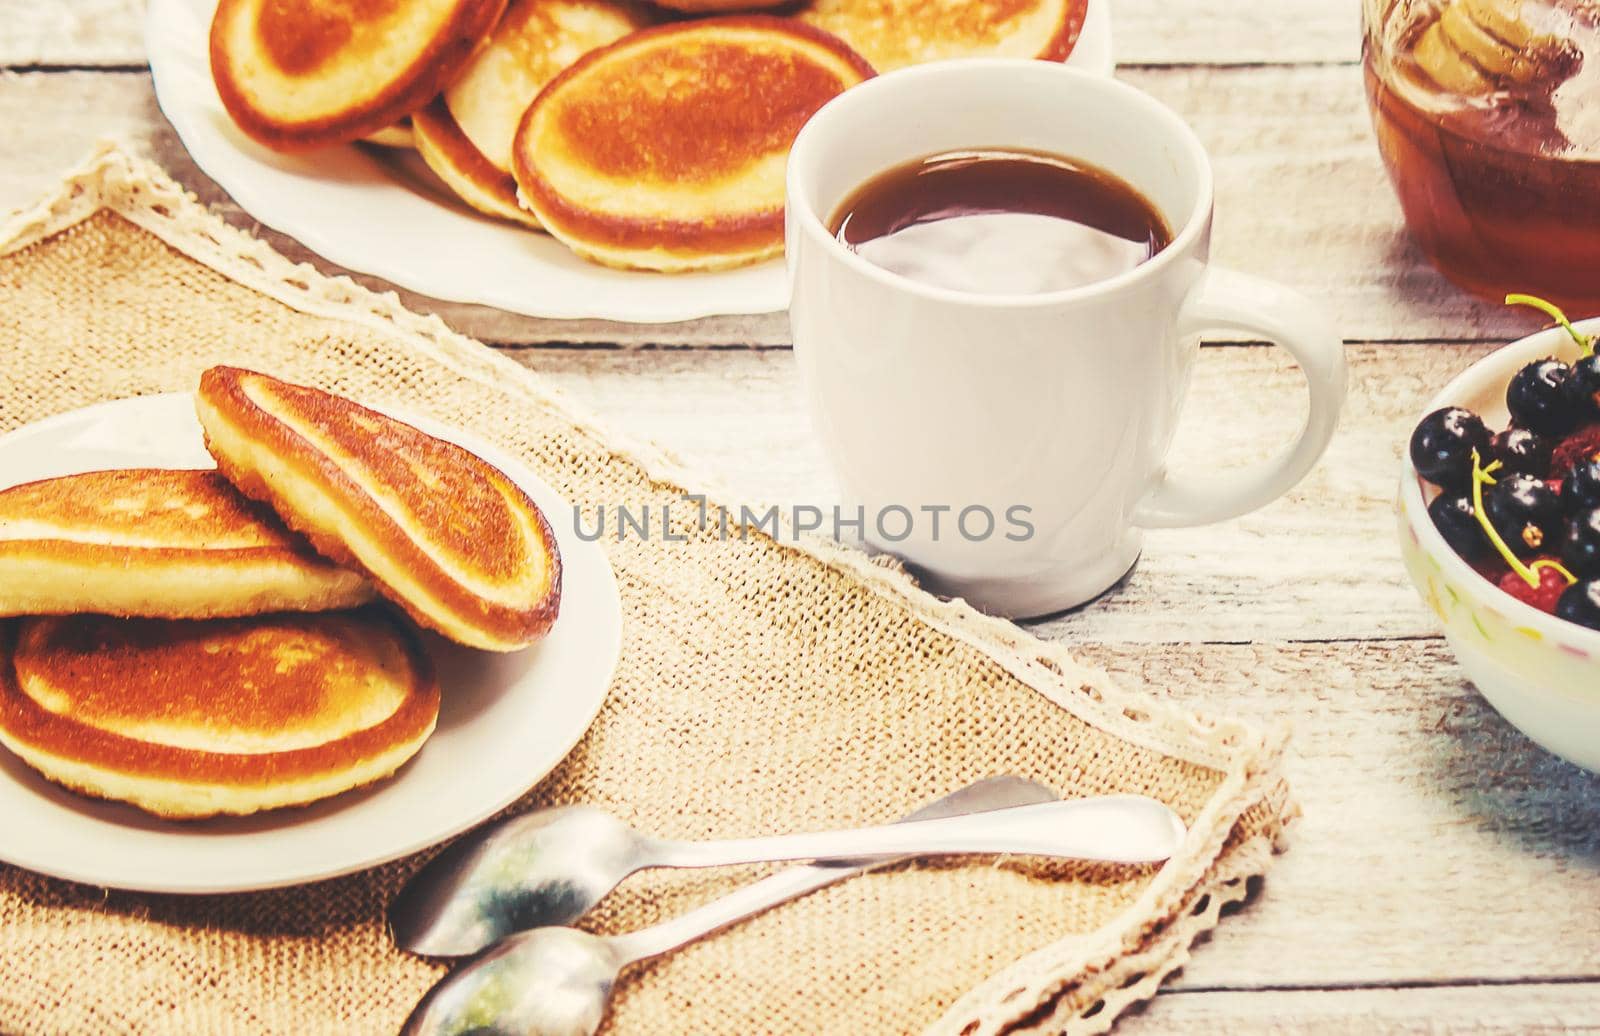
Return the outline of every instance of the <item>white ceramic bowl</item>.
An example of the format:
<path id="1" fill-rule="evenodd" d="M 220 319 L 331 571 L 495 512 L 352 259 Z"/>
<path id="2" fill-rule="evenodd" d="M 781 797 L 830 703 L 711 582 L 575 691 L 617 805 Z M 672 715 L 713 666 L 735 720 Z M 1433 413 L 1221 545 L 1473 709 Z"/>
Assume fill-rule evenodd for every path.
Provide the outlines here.
<path id="1" fill-rule="evenodd" d="M 1600 632 L 1565 622 L 1513 598 L 1478 574 L 1448 546 L 1425 512 L 1437 490 L 1421 480 L 1406 457 L 1397 504 L 1401 552 L 1412 582 L 1443 623 L 1444 633 L 1465 673 L 1499 713 L 1544 748 L 1586 769 L 1600 773 Z M 1572 362 L 1581 352 L 1564 330 L 1553 328 L 1514 342 L 1472 365 L 1437 394 L 1417 416 L 1417 420 L 1443 406 L 1463 406 L 1482 416 L 1493 431 L 1508 424 L 1503 391 L 1512 374 L 1527 363 L 1549 355 Z M 1600 333 L 1599 317 L 1576 324 L 1585 333 Z"/>

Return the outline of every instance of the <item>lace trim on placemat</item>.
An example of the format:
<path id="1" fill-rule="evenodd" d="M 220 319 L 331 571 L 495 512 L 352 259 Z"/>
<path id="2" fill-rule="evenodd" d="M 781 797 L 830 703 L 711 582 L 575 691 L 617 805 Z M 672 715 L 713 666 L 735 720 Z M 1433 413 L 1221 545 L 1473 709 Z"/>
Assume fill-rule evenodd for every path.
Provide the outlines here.
<path id="1" fill-rule="evenodd" d="M 62 194 L 16 216 L 0 229 L 0 250 L 10 252 L 49 237 L 107 207 L 158 236 L 171 247 L 266 295 L 301 311 L 350 321 L 390 333 L 401 331 L 411 342 L 464 377 L 520 394 L 558 413 L 644 469 L 656 481 L 676 486 L 716 486 L 703 472 L 693 470 L 660 445 L 638 441 L 540 381 L 534 373 L 453 330 L 437 317 L 407 310 L 395 292 L 377 293 L 346 277 L 325 275 L 309 263 L 294 263 L 263 241 L 223 222 L 156 167 L 132 158 L 115 143 L 103 142 L 93 156 L 66 176 Z M 866 553 L 808 533 L 783 540 L 902 602 L 941 631 L 985 650 L 1012 674 L 1091 724 L 1145 747 L 1222 771 L 1236 763 L 1239 750 L 1262 742 L 1262 733 L 1247 723 L 1151 701 L 1115 689 L 1106 673 L 1078 664 L 1062 646 L 1039 640 L 1004 620 L 982 614 L 961 601 L 942 601 L 923 592 L 902 568 L 874 563 Z M 737 494 L 711 492 L 707 499 L 732 500 Z M 750 508 L 762 514 L 766 504 Z"/>
<path id="2" fill-rule="evenodd" d="M 1245 722 L 1180 708 L 1117 689 L 1106 673 L 1077 663 L 1063 646 L 1042 641 L 1004 620 L 983 615 L 960 600 L 942 601 L 921 590 L 903 569 L 821 536 L 790 536 L 782 546 L 807 553 L 899 603 L 937 630 L 979 649 L 1012 675 L 1089 724 L 1139 746 L 1226 773 L 1223 784 L 1191 827 L 1189 840 L 1133 905 L 1097 932 L 1052 945 L 1008 967 L 967 993 L 929 1032 L 967 1036 L 999 1032 L 1039 1016 L 1070 1034 L 1104 1032 L 1126 1006 L 1153 995 L 1162 980 L 1185 961 L 1194 938 L 1216 926 L 1222 906 L 1244 898 L 1248 879 L 1264 873 L 1286 822 L 1297 813 L 1278 774 L 1288 729 L 1282 723 L 1264 731 Z M 15 215 L 0 228 L 0 255 L 23 249 L 108 208 L 158 237 L 173 249 L 295 310 L 363 325 L 400 339 L 461 375 L 554 411 L 665 485 L 705 487 L 708 500 L 736 499 L 666 450 L 621 433 L 513 361 L 452 330 L 437 317 L 408 311 L 394 292 L 381 293 L 286 258 L 264 241 L 227 224 L 157 168 L 108 141 L 65 179 L 57 195 Z M 1241 816 L 1265 803 L 1272 818 L 1249 843 L 1232 847 L 1227 859 L 1211 867 Z"/>

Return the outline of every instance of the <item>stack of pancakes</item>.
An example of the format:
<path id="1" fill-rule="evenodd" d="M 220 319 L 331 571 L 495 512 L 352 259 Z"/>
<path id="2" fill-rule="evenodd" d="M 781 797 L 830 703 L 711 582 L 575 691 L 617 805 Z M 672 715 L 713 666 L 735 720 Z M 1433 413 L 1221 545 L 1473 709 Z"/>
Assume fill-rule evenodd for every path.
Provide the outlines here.
<path id="1" fill-rule="evenodd" d="M 614 267 L 663 271 L 715 270 L 760 261 L 782 252 L 783 164 L 799 127 L 828 99 L 879 71 L 925 61 L 978 55 L 1063 60 L 1075 45 L 1089 0 L 801 0 L 655 0 L 655 6 L 622 0 L 220 0 L 211 30 L 211 67 L 223 104 L 242 131 L 271 148 L 288 151 L 361 140 L 393 147 L 413 146 L 448 188 L 476 211 L 552 235 L 584 258 Z M 747 12 L 782 7 L 783 17 Z"/>
<path id="2" fill-rule="evenodd" d="M 241 369 L 218 367 L 203 374 L 196 406 L 217 470 L 138 469 L 94 472 L 39 481 L 0 492 L 0 743 L 52 781 L 95 797 L 125 801 L 166 818 L 248 813 L 318 800 L 389 776 L 421 748 L 437 721 L 441 692 L 412 623 L 478 649 L 508 652 L 529 645 L 549 630 L 559 607 L 561 566 L 552 532 L 536 505 L 506 475 L 473 454 L 347 399 Z"/>

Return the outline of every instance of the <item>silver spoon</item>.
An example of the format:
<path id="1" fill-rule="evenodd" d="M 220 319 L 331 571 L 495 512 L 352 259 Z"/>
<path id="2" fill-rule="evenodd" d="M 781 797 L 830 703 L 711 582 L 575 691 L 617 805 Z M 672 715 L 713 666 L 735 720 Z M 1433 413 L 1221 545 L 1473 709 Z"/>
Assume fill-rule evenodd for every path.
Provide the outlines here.
<path id="1" fill-rule="evenodd" d="M 666 922 L 624 935 L 599 937 L 571 928 L 544 928 L 514 935 L 437 984 L 418 1005 L 403 1029 L 403 1036 L 445 1036 L 449 1034 L 589 1034 L 598 1029 L 618 973 L 630 964 L 665 953 L 771 907 L 891 861 L 881 860 L 871 863 L 816 865 L 790 868 Z M 905 821 L 917 821 L 1055 800 L 1055 794 L 1042 784 L 1015 777 L 998 777 L 978 782 L 913 812 Z"/>
<path id="2" fill-rule="evenodd" d="M 1110 796 L 1028 805 L 970 816 L 937 818 L 865 829 L 703 842 L 664 840 L 642 835 L 600 809 L 573 806 L 537 811 L 500 823 L 483 836 L 456 845 L 421 870 L 395 899 L 388 914 L 398 945 L 415 953 L 443 957 L 470 955 L 515 932 L 538 927 L 566 925 L 582 916 L 629 874 L 650 867 L 708 867 L 790 860 L 833 861 L 882 856 L 1014 853 L 1120 863 L 1153 863 L 1167 859 L 1185 837 L 1184 823 L 1163 804 L 1143 796 Z"/>

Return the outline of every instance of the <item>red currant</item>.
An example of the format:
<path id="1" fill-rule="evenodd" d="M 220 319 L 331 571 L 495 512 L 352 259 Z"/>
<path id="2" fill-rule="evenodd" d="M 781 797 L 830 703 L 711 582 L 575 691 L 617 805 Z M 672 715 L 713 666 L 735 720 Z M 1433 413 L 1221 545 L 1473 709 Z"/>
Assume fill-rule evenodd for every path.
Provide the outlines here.
<path id="1" fill-rule="evenodd" d="M 1515 571 L 1508 571 L 1499 579 L 1498 586 L 1504 592 L 1544 612 L 1554 614 L 1557 602 L 1568 587 L 1568 579 L 1558 570 L 1551 567 L 1540 567 L 1535 569 L 1541 581 L 1537 588 L 1531 587 L 1525 579 Z"/>

